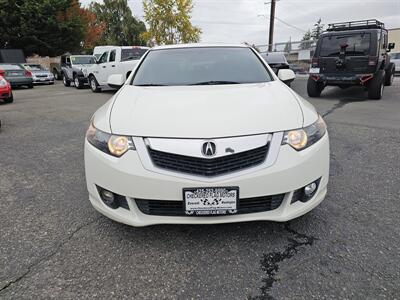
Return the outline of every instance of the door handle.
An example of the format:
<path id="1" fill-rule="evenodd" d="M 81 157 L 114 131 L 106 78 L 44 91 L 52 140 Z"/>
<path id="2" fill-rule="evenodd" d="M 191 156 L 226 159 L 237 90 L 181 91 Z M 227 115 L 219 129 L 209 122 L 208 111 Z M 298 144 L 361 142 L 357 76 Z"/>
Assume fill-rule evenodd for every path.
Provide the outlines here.
<path id="1" fill-rule="evenodd" d="M 102 68 L 106 68 L 106 66 L 102 66 Z"/>
<path id="2" fill-rule="evenodd" d="M 110 66 L 113 67 L 115 67 L 115 65 Z"/>

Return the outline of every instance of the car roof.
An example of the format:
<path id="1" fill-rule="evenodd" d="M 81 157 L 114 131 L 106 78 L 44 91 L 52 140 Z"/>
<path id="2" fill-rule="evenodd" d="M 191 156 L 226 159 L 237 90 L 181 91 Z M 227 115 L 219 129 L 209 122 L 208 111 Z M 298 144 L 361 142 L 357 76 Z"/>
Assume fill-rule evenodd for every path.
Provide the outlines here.
<path id="1" fill-rule="evenodd" d="M 70 55 L 70 57 L 95 57 L 92 55 Z"/>
<path id="2" fill-rule="evenodd" d="M 157 46 L 149 50 L 153 50 L 172 49 L 193 48 L 214 47 L 230 47 L 245 48 L 249 48 L 249 46 L 242 44 L 233 44 L 213 43 L 191 43 L 189 44 L 181 44 L 169 45 Z"/>

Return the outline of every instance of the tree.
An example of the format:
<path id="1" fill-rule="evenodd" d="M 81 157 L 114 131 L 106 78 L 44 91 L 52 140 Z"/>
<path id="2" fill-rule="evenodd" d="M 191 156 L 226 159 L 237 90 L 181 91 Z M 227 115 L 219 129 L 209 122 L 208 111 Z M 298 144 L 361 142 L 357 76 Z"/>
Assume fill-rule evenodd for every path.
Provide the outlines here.
<path id="1" fill-rule="evenodd" d="M 127 0 L 104 0 L 103 3 L 92 2 L 90 6 L 90 10 L 96 17 L 96 25 L 107 24 L 104 28 L 101 37 L 101 43 L 111 45 L 145 45 L 145 40 L 141 38 L 141 34 L 146 31 L 145 24 L 133 17 L 132 12 L 128 5 Z"/>
<path id="2" fill-rule="evenodd" d="M 310 49 L 310 47 L 312 43 L 312 34 L 310 30 L 308 30 L 303 36 L 301 43 L 299 47 L 303 50 Z"/>
<path id="3" fill-rule="evenodd" d="M 159 44 L 170 44 L 183 43 L 198 42 L 200 39 L 201 29 L 192 25 L 190 20 L 193 7 L 192 0 L 143 0 L 144 14 L 145 20 L 149 26 L 148 31 L 142 35 L 147 40 Z"/>
<path id="4" fill-rule="evenodd" d="M 320 36 L 324 29 L 324 24 L 321 23 L 321 18 L 319 18 L 319 19 L 314 25 L 311 35 L 314 40 L 318 40 L 319 36 Z"/>
<path id="5" fill-rule="evenodd" d="M 79 51 L 84 43 L 88 32 L 88 20 L 85 16 L 85 10 L 81 8 L 78 0 L 37 0 L 33 1 L 17 0 L 0 0 L 0 27 L 2 31 L 0 35 L 0 47 L 15 48 L 22 48 L 27 56 L 35 53 L 44 56 L 48 55 L 51 56 L 58 55 L 68 51 L 70 52 Z"/>

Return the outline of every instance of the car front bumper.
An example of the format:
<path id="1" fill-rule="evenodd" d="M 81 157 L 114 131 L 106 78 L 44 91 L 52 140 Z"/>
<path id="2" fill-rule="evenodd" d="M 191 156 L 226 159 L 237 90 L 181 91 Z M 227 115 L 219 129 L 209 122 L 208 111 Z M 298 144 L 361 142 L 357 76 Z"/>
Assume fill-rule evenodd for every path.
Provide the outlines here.
<path id="1" fill-rule="evenodd" d="M 148 170 L 144 168 L 137 151 L 129 151 L 119 158 L 115 158 L 96 149 L 86 139 L 85 144 L 85 169 L 89 199 L 94 208 L 106 216 L 116 221 L 134 226 L 144 226 L 156 224 L 210 224 L 267 220 L 283 222 L 300 216 L 315 208 L 326 196 L 329 173 L 329 139 L 327 133 L 320 141 L 305 150 L 298 152 L 287 145 L 280 146 L 278 157 L 272 166 L 220 181 L 206 182 L 198 180 L 184 178 L 184 175 L 178 174 L 174 176 Z M 233 187 L 239 187 L 240 198 L 248 198 L 284 194 L 282 203 L 275 209 L 261 212 L 216 216 L 171 216 L 149 215 L 140 210 L 135 199 L 141 199 L 183 201 L 182 190 L 186 188 L 219 187 Z M 104 204 L 99 195 L 98 186 L 125 197 L 130 209 L 122 208 L 113 209 Z M 319 179 L 320 179 L 317 191 L 311 199 L 306 202 L 291 202 L 295 191 Z"/>
<path id="2" fill-rule="evenodd" d="M 33 84 L 33 79 L 29 77 L 7 77 L 8 82 L 9 80 L 10 85 L 14 87 L 14 86 L 18 86 L 29 85 Z"/>
<path id="3" fill-rule="evenodd" d="M 33 83 L 36 84 L 50 83 L 54 83 L 54 77 L 50 78 L 52 77 L 40 77 L 38 78 L 33 78 Z"/>

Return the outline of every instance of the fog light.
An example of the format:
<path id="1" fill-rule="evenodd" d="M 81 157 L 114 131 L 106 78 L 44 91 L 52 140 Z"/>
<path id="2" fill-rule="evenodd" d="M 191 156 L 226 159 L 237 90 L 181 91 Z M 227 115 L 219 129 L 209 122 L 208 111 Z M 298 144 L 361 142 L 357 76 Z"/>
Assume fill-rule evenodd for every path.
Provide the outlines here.
<path id="1" fill-rule="evenodd" d="M 320 178 L 315 181 L 301 188 L 294 191 L 293 194 L 292 198 L 291 203 L 294 203 L 298 201 L 303 202 L 303 203 L 308 201 L 314 196 L 318 189 L 318 188 L 321 178 Z"/>
<path id="2" fill-rule="evenodd" d="M 308 197 L 312 195 L 315 191 L 317 187 L 317 184 L 314 182 L 304 187 L 304 194 Z"/>
<path id="3" fill-rule="evenodd" d="M 102 190 L 101 193 L 102 200 L 108 205 L 112 205 L 114 202 L 114 194 L 111 192 L 106 190 Z"/>
<path id="4" fill-rule="evenodd" d="M 97 186 L 96 186 L 101 199 L 102 200 L 104 204 L 113 209 L 122 208 L 129 210 L 129 206 L 126 197 L 123 196 L 112 192 L 101 187 Z"/>

